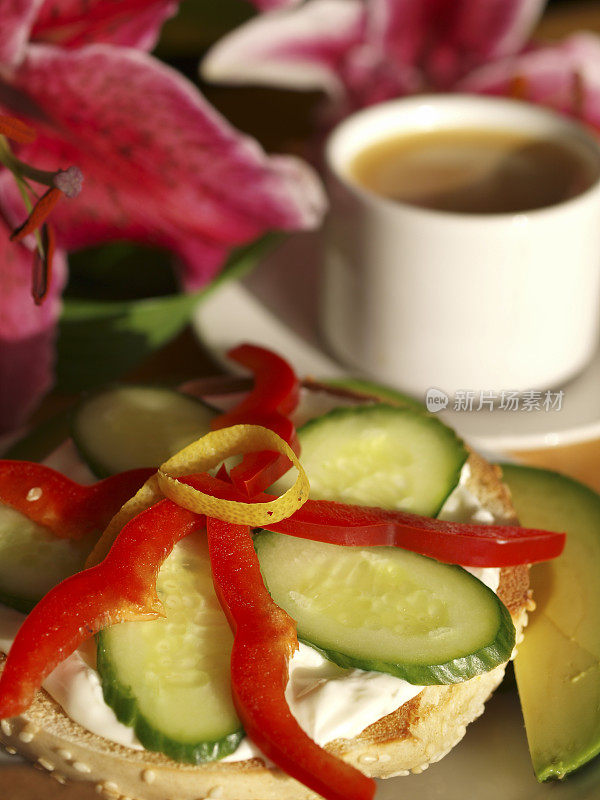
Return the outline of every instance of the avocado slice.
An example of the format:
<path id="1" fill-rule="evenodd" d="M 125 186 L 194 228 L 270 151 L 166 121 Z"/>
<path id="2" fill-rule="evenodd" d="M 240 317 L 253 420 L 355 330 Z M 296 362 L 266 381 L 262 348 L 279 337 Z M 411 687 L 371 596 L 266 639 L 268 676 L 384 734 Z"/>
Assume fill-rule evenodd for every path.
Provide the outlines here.
<path id="1" fill-rule="evenodd" d="M 537 607 L 532 614 L 515 661 L 515 672 L 534 771 L 539 782 L 564 777 L 600 753 L 600 495 L 574 480 L 550 471 L 513 465 L 503 465 L 504 479 L 511 491 L 517 515 L 524 526 L 567 532 L 565 551 L 558 559 L 531 567 L 531 582 Z"/>

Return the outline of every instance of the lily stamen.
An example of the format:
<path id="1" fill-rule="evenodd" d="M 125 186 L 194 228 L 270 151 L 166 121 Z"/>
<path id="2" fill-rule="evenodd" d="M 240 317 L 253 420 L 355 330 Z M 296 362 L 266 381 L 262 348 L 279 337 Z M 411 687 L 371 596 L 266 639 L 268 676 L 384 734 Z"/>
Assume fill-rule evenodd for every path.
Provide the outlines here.
<path id="1" fill-rule="evenodd" d="M 47 294 L 51 282 L 52 272 L 52 265 L 55 248 L 55 237 L 53 228 L 49 225 L 43 225 L 41 233 L 42 239 L 42 249 L 43 253 L 37 251 L 34 256 L 32 275 L 32 295 L 36 305 L 41 305 Z"/>
<path id="2" fill-rule="evenodd" d="M 30 144 L 36 139 L 36 132 L 30 127 L 17 118 L 4 115 L 0 115 L 0 135 L 4 136 L 20 144 Z"/>
<path id="3" fill-rule="evenodd" d="M 528 90 L 528 82 L 524 75 L 519 74 L 515 74 L 511 80 L 508 92 L 508 96 L 516 100 L 527 100 Z"/>
<path id="4" fill-rule="evenodd" d="M 583 75 L 580 71 L 576 71 L 573 73 L 572 86 L 572 104 L 573 114 L 577 119 L 582 120 L 584 119 L 584 110 L 586 95 L 586 88 Z"/>
<path id="5" fill-rule="evenodd" d="M 16 118 L 0 114 L 0 163 L 12 172 L 25 204 L 30 213 L 22 224 L 11 232 L 10 241 L 19 242 L 31 234 L 35 234 L 36 246 L 33 256 L 31 292 L 36 305 L 40 305 L 48 294 L 52 272 L 52 262 L 55 249 L 55 236 L 52 228 L 46 224 L 47 219 L 63 195 L 72 198 L 77 196 L 81 189 L 83 178 L 81 171 L 74 166 L 54 171 L 41 170 L 17 158 L 12 151 L 7 139 L 11 139 L 20 144 L 29 144 L 35 140 L 36 132 L 25 123 Z M 50 187 L 34 202 L 37 196 L 29 182 L 30 181 Z"/>
<path id="6" fill-rule="evenodd" d="M 42 195 L 33 208 L 30 214 L 22 225 L 14 230 L 10 237 L 11 241 L 20 241 L 40 227 L 45 221 L 63 195 L 60 189 L 54 187 L 49 189 Z"/>

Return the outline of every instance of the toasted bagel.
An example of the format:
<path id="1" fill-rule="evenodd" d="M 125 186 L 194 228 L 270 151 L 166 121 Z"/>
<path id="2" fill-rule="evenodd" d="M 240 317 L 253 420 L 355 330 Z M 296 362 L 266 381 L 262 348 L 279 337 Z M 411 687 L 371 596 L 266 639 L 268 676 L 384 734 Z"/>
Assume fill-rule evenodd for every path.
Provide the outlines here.
<path id="1" fill-rule="evenodd" d="M 100 796 L 114 800 L 197 800 L 201 798 L 222 798 L 226 800 L 314 800 L 314 793 L 276 768 L 257 758 L 235 762 L 216 761 L 196 766 L 176 762 L 161 754 L 122 746 L 89 732 L 70 719 L 45 691 L 39 691 L 31 707 L 22 716 L 0 722 L 0 742 L 12 752 L 17 751 L 53 774 L 60 781 L 88 781 L 94 784 Z M 485 702 L 504 677 L 505 664 L 459 684 L 427 687 L 397 710 L 373 723 L 353 739 L 338 739 L 326 745 L 326 749 L 354 765 L 369 776 L 382 778 L 422 771 L 430 764 L 440 760 L 465 734 L 466 726 L 483 712 Z M 472 452 L 468 458 L 469 472 L 467 487 L 496 519 L 518 525 L 507 488 L 502 484 L 500 471 Z M 528 567 L 502 568 L 498 593 L 510 612 L 520 640 L 532 603 L 529 589 Z"/>

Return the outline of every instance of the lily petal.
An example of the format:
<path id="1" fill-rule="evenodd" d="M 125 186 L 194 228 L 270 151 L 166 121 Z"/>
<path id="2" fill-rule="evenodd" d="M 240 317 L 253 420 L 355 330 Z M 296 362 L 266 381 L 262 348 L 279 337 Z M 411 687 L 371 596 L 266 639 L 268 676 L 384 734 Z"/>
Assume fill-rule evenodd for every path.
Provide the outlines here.
<path id="1" fill-rule="evenodd" d="M 299 89 L 322 89 L 331 94 L 339 94 L 344 90 L 340 74 L 346 54 L 362 42 L 366 16 L 365 5 L 359 0 L 311 0 L 296 8 L 269 13 L 254 18 L 220 40 L 208 53 L 201 66 L 202 76 L 209 81 L 240 84 L 255 83 Z"/>
<path id="2" fill-rule="evenodd" d="M 471 70 L 488 60 L 516 52 L 523 46 L 543 9 L 546 0 L 388 0 L 309 0 L 299 8 L 264 15 L 245 24 L 216 44 L 204 60 L 201 73 L 208 80 L 231 83 L 256 83 L 296 88 L 319 88 L 339 98 L 346 91 L 349 108 L 416 91 L 447 89 Z"/>
<path id="3" fill-rule="evenodd" d="M 475 55 L 476 60 L 481 63 L 494 58 L 499 58 L 516 53 L 524 47 L 532 35 L 535 26 L 543 13 L 547 0 L 489 0 L 485 3 L 475 0 L 463 0 L 455 27 L 458 44 Z"/>
<path id="4" fill-rule="evenodd" d="M 447 88 L 475 67 L 490 60 L 514 53 L 523 47 L 543 10 L 546 0 L 432 0 L 371 0 L 369 7 L 370 41 L 381 48 L 398 64 L 411 64 L 422 71 L 424 85 L 430 88 Z"/>
<path id="5" fill-rule="evenodd" d="M 43 395 L 52 386 L 53 376 L 55 328 L 60 308 L 60 295 L 65 282 L 66 268 L 65 258 L 62 252 L 55 253 L 53 264 L 53 277 L 48 294 L 42 305 L 35 305 L 31 294 L 33 253 L 23 245 L 9 242 L 10 230 L 4 221 L 0 219 L 0 312 L 0 432 L 4 433 L 16 427 L 23 422 Z"/>
<path id="6" fill-rule="evenodd" d="M 24 54 L 24 49 L 29 37 L 31 29 L 41 4 L 44 0 L 0 0 L 0 64 L 11 66 L 19 62 Z"/>
<path id="7" fill-rule="evenodd" d="M 86 179 L 77 200 L 60 203 L 51 217 L 59 245 L 69 250 L 110 240 L 128 239 L 167 247 L 185 257 L 184 282 L 189 289 L 199 287 L 213 277 L 226 251 L 273 229 L 294 230 L 316 226 L 323 215 L 325 200 L 321 185 L 313 171 L 301 162 L 287 157 L 268 158 L 256 142 L 235 131 L 182 76 L 144 53 L 108 45 L 92 45 L 79 50 L 63 51 L 50 46 L 30 45 L 26 59 L 15 74 L 12 85 L 43 111 L 50 123 L 38 126 L 39 136 L 33 144 L 18 149 L 20 158 L 41 168 L 63 168 L 76 162 Z"/>
<path id="8" fill-rule="evenodd" d="M 94 42 L 105 42 L 147 50 L 154 47 L 164 21 L 177 12 L 179 3 L 173 0 L 83 0 L 44 0 L 32 30 L 32 40 L 50 42 L 66 47 L 77 47 Z"/>
<path id="9" fill-rule="evenodd" d="M 514 95 L 518 85 L 518 98 L 540 104 L 580 119 L 600 130 L 600 37 L 589 34 L 577 34 L 556 45 L 537 48 L 513 58 L 508 58 L 480 68 L 459 84 L 456 90 L 497 95 Z"/>

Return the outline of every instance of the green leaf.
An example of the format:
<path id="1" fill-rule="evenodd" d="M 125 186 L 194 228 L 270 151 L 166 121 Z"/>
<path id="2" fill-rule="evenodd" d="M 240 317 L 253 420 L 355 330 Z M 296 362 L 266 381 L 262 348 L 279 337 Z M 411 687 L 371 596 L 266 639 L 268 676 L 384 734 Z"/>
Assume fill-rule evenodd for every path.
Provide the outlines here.
<path id="1" fill-rule="evenodd" d="M 97 300 L 138 300 L 144 298 L 151 298 L 176 293 L 178 289 L 174 266 L 174 255 L 166 250 L 124 241 L 117 241 L 99 246 L 86 248 L 69 255 L 69 278 L 64 297 Z"/>
<path id="2" fill-rule="evenodd" d="M 268 234 L 255 242 L 234 252 L 220 273 L 209 285 L 194 293 L 184 293 L 134 300 L 101 301 L 83 298 L 66 297 L 60 321 L 57 348 L 57 387 L 61 391 L 70 393 L 92 388 L 120 378 L 156 350 L 166 344 L 178 334 L 188 322 L 197 303 L 225 282 L 245 275 L 258 263 L 265 253 L 282 240 L 280 234 Z"/>

